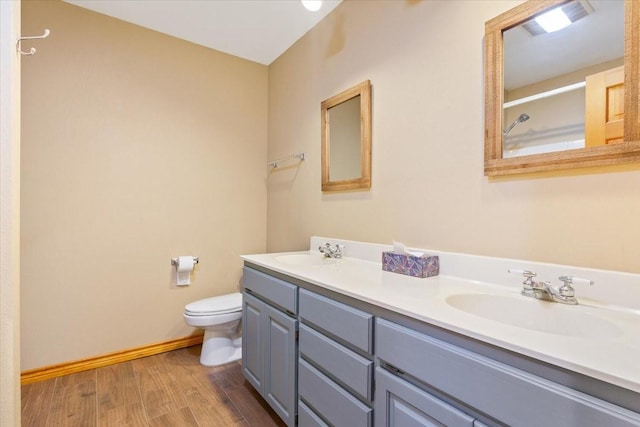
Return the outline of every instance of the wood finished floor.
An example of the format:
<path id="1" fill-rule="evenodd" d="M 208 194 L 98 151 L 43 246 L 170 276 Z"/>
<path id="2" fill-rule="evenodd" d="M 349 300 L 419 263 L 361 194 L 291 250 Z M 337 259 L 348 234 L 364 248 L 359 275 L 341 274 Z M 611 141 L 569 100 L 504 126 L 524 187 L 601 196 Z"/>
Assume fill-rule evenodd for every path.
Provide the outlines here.
<path id="1" fill-rule="evenodd" d="M 59 427 L 66 426 L 90 427 L 119 426 L 165 426 L 170 427 L 193 426 L 206 427 L 213 426 L 264 427 L 285 425 L 257 393 L 243 378 L 239 361 L 218 367 L 210 368 L 199 365 L 200 346 L 196 346 L 57 378 L 22 386 L 22 427 L 43 426 Z"/>

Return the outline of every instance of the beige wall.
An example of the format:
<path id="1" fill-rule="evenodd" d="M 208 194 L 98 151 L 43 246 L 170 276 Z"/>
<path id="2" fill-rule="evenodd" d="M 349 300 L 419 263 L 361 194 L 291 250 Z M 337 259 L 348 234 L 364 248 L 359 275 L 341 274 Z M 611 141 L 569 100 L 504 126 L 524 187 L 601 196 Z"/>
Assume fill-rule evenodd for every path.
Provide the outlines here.
<path id="1" fill-rule="evenodd" d="M 610 170 L 596 169 L 512 178 L 490 179 L 483 176 L 483 43 L 484 21 L 522 2 L 514 1 L 346 1 L 269 67 L 269 158 L 276 158 L 295 152 L 305 151 L 308 156 L 299 168 L 270 174 L 268 185 L 268 251 L 306 249 L 310 234 L 383 243 L 399 240 L 412 246 L 493 256 L 520 258 L 640 273 L 640 168 L 632 165 Z M 373 140 L 372 187 L 371 191 L 322 195 L 320 188 L 320 101 L 366 79 L 372 82 Z"/>
<path id="2" fill-rule="evenodd" d="M 14 41 L 21 34 L 20 23 L 20 4 L 12 1 L 0 1 L 0 197 L 0 426 L 20 426 L 20 390 L 19 386 L 20 366 L 20 279 L 19 275 L 20 211 L 20 57 L 16 54 Z"/>
<path id="3" fill-rule="evenodd" d="M 23 3 L 23 32 L 36 34 L 49 27 L 53 35 L 38 44 L 38 55 L 23 60 L 22 265 L 22 370 L 29 369 L 190 335 L 180 316 L 185 302 L 238 289 L 242 253 L 305 249 L 312 234 L 375 242 L 403 241 L 412 246 L 639 272 L 640 224 L 640 167 L 630 166 L 491 180 L 483 176 L 483 92 L 482 55 L 484 22 L 521 1 L 346 1 L 268 68 L 55 1 Z M 373 86 L 373 185 L 371 191 L 324 194 L 320 191 L 320 101 L 369 78 Z M 176 288 L 168 259 L 188 253 L 202 257 L 191 287 Z M 265 161 L 300 152 L 308 156 L 298 167 L 282 167 L 266 175 Z"/>
<path id="4" fill-rule="evenodd" d="M 264 252 L 266 239 L 266 203 L 267 67 L 169 37 L 58 1 L 24 1 L 23 6 L 23 34 L 40 34 L 43 28 L 51 29 L 51 37 L 38 43 L 36 56 L 23 59 L 22 70 L 22 325 L 22 371 L 191 335 L 196 329 L 186 326 L 181 316 L 186 302 L 238 290 L 241 269 L 240 253 Z M 181 255 L 199 255 L 200 261 L 189 287 L 176 288 L 170 258 Z"/>

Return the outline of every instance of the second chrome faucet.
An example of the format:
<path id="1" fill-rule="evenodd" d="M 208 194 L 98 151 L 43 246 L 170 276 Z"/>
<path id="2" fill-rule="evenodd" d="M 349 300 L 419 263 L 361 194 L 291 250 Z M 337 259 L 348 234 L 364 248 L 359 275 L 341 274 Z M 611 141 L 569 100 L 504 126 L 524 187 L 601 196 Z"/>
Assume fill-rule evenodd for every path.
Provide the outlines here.
<path id="1" fill-rule="evenodd" d="M 341 244 L 337 244 L 335 245 L 335 249 L 331 247 L 331 243 L 325 243 L 325 245 L 323 246 L 319 246 L 318 250 L 322 253 L 323 253 L 326 258 L 342 258 L 343 252 L 342 254 L 342 250 L 346 247 L 345 246 Z"/>
<path id="2" fill-rule="evenodd" d="M 523 287 L 521 291 L 522 295 L 539 299 L 566 304 L 577 305 L 578 301 L 575 297 L 575 291 L 572 284 L 585 284 L 592 285 L 595 283 L 591 280 L 570 276 L 560 276 L 559 280 L 564 283 L 558 288 L 553 287 L 550 282 L 535 281 L 536 273 L 528 270 L 524 270 L 508 269 L 509 273 L 522 275 L 526 279 L 522 282 Z"/>

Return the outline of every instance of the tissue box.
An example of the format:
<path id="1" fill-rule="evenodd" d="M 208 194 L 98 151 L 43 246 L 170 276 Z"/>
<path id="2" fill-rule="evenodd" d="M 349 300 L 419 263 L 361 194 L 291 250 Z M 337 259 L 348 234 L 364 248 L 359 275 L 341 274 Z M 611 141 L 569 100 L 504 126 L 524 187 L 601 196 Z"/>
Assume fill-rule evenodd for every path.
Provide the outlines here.
<path id="1" fill-rule="evenodd" d="M 382 252 L 382 270 L 410 276 L 422 278 L 436 276 L 439 274 L 439 257 L 436 255 L 431 255 L 425 254 L 421 256 L 415 256 L 408 254 L 392 252 Z"/>

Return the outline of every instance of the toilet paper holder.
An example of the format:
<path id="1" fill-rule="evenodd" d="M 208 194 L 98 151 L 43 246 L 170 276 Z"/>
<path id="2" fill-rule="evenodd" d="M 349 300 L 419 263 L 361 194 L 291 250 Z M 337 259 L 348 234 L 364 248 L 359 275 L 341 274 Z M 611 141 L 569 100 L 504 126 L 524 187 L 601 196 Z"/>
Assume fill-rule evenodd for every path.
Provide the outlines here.
<path id="1" fill-rule="evenodd" d="M 171 265 L 177 268 L 178 268 L 178 258 L 172 258 L 171 261 Z M 194 261 L 194 265 L 199 263 L 199 257 L 193 257 Z"/>

